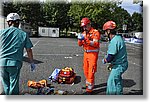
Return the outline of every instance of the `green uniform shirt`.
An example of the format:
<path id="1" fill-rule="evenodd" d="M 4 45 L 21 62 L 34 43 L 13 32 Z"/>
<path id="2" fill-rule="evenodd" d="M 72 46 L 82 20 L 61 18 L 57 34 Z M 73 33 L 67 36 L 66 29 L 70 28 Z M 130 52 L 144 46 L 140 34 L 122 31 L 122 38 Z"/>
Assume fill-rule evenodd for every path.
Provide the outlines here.
<path id="1" fill-rule="evenodd" d="M 22 64 L 23 56 L 24 47 L 25 48 L 29 48 L 33 47 L 33 46 L 27 34 L 23 31 L 22 30 L 15 27 L 10 27 L 0 31 L 0 66 L 18 66 L 18 64 Z"/>
<path id="2" fill-rule="evenodd" d="M 111 40 L 108 47 L 108 52 L 106 53 L 110 54 L 115 55 L 113 60 L 110 62 L 115 65 L 125 64 L 123 63 L 127 62 L 127 57 L 126 46 L 124 42 L 124 41 L 120 35 L 115 35 Z"/>

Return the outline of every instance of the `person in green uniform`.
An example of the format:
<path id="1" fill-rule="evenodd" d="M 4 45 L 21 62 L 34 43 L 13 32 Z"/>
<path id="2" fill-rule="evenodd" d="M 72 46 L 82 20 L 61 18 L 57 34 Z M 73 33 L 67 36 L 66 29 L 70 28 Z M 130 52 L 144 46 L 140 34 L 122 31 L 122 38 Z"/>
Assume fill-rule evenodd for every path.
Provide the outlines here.
<path id="1" fill-rule="evenodd" d="M 110 21 L 106 22 L 103 26 L 103 30 L 105 30 L 105 32 L 108 37 L 110 42 L 109 43 L 108 47 L 107 54 L 103 60 L 102 61 L 103 64 L 110 63 L 111 67 L 111 71 L 107 81 L 107 87 L 106 94 L 109 95 L 121 95 L 123 94 L 122 75 L 127 69 L 128 68 L 128 64 L 127 55 L 126 46 L 123 39 L 121 35 L 117 34 L 116 33 L 116 23 L 113 21 Z"/>
<path id="2" fill-rule="evenodd" d="M 9 27 L 5 29 L 0 31 L 0 81 L 2 82 L 3 90 L 4 88 L 4 93 L 2 94 L 9 95 L 18 95 L 19 93 L 19 82 L 20 70 L 22 66 L 23 58 L 24 47 L 25 49 L 26 47 L 27 54 L 30 60 L 31 68 L 33 70 L 35 69 L 35 65 L 33 61 L 33 55 L 32 50 L 31 48 L 33 47 L 32 43 L 29 38 L 27 34 L 25 32 L 18 28 L 19 26 L 20 16 L 16 13 L 9 13 L 7 17 L 7 22 Z"/>

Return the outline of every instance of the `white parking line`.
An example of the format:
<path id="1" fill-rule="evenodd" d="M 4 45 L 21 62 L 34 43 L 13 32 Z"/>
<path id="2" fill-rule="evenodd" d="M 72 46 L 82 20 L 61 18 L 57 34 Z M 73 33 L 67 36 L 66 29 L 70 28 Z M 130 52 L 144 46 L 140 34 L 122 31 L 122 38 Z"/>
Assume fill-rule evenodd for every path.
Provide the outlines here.
<path id="1" fill-rule="evenodd" d="M 83 54 L 36 54 L 36 55 L 40 55 L 40 56 L 83 56 Z M 138 64 L 134 63 L 131 61 L 128 60 L 129 63 L 138 66 L 138 67 L 144 67 Z M 136 46 L 129 44 L 126 43 L 127 46 L 131 46 L 132 48 L 137 48 L 138 49 L 142 47 L 136 47 Z M 106 52 L 100 50 L 100 53 L 105 55 L 105 56 Z M 33 46 L 36 46 L 39 43 L 40 40 L 37 41 Z M 23 56 L 26 56 L 27 55 L 27 52 L 26 53 L 25 52 Z M 68 57 L 64 57 L 64 58 L 68 58 Z M 60 46 L 63 46 L 63 45 L 60 45 Z M 70 57 L 69 57 L 70 58 Z"/>
<path id="2" fill-rule="evenodd" d="M 39 40 L 32 46 L 36 46 L 39 42 L 41 40 Z"/>
<path id="3" fill-rule="evenodd" d="M 138 64 L 134 63 L 133 62 L 128 60 L 128 63 L 130 63 L 139 67 L 144 67 Z"/>
<path id="4" fill-rule="evenodd" d="M 65 58 L 71 58 L 71 56 L 78 56 L 76 57 L 81 56 L 83 56 L 83 54 L 35 54 L 33 55 L 42 56 L 65 56 Z"/>
<path id="5" fill-rule="evenodd" d="M 127 46 L 130 46 L 130 48 L 137 49 L 138 49 L 138 50 L 142 48 L 137 46 L 131 45 L 133 44 L 126 43 Z M 128 60 L 128 63 L 135 65 L 139 67 L 144 67 L 134 62 Z M 129 55 L 128 57 L 130 57 Z"/>
<path id="6" fill-rule="evenodd" d="M 35 54 L 33 55 L 37 55 L 48 56 L 66 56 L 75 55 L 73 54 Z"/>
<path id="7" fill-rule="evenodd" d="M 140 49 L 142 47 L 139 47 L 132 45 L 128 43 L 125 44 L 128 46 L 132 46 L 130 47 Z"/>
<path id="8" fill-rule="evenodd" d="M 100 50 L 100 53 L 106 55 L 106 52 L 104 52 Z"/>
<path id="9" fill-rule="evenodd" d="M 33 47 L 37 45 L 38 44 L 40 40 L 38 40 L 33 46 Z M 26 56 L 27 54 L 27 52 L 25 52 L 23 56 Z"/>

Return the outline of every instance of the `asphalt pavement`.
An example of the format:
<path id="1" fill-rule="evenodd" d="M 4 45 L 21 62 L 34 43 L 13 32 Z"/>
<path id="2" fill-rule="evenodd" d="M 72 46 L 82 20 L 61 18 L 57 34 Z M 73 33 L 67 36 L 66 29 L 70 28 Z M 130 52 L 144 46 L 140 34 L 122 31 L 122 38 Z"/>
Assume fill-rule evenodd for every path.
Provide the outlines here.
<path id="1" fill-rule="evenodd" d="M 39 80 L 46 79 L 50 85 L 54 90 L 58 90 L 67 91 L 69 96 L 70 95 L 84 95 L 85 91 L 86 90 L 82 88 L 85 86 L 85 79 L 82 68 L 83 61 L 83 52 L 82 47 L 79 47 L 77 43 L 77 39 L 75 38 L 47 38 L 42 37 L 38 38 L 31 38 L 32 44 L 33 42 L 34 48 L 33 46 L 34 61 L 36 65 L 36 69 L 35 72 L 31 72 L 30 69 L 30 65 L 28 62 L 27 54 L 25 51 L 24 56 L 23 67 L 22 67 L 20 75 L 20 94 L 37 94 L 37 89 L 33 89 L 28 87 L 27 84 L 28 80 L 41 81 Z M 129 65 L 128 69 L 123 75 L 123 94 L 126 95 L 142 95 L 143 93 L 143 45 L 141 44 L 132 44 L 126 43 L 128 58 Z M 96 95 L 104 95 L 106 94 L 106 90 L 107 80 L 110 72 L 108 71 L 106 67 L 107 65 L 102 64 L 101 59 L 105 56 L 107 49 L 108 43 L 106 42 L 101 42 L 100 45 L 100 49 L 98 61 L 97 66 L 97 71 L 95 75 L 95 84 L 93 94 Z M 66 66 L 71 67 L 75 70 L 76 74 L 76 79 L 74 84 L 60 84 L 52 82 L 51 83 L 48 79 L 51 74 L 55 68 L 60 68 L 68 67 Z"/>

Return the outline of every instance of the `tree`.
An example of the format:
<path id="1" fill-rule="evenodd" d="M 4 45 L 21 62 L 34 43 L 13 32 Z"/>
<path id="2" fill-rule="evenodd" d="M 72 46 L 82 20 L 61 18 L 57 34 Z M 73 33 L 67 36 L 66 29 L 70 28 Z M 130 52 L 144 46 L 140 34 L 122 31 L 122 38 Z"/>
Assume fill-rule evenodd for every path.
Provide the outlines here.
<path id="1" fill-rule="evenodd" d="M 9 13 L 14 12 L 15 12 L 15 8 L 13 8 L 13 3 L 11 2 L 4 2 L 2 3 L 2 7 L 3 11 L 2 9 L 3 13 L 2 13 L 5 18 Z"/>
<path id="2" fill-rule="evenodd" d="M 134 12 L 132 16 L 133 26 L 133 30 L 141 32 L 143 32 L 143 18 L 142 14 Z"/>
<path id="3" fill-rule="evenodd" d="M 40 6 L 41 8 L 40 3 L 36 2 L 35 3 L 31 2 L 22 3 L 18 2 L 15 2 L 14 5 L 14 7 L 16 10 L 21 16 L 22 20 L 26 21 L 25 22 L 30 24 L 33 28 L 33 29 L 37 30 L 38 29 L 38 25 L 41 20 L 41 17 Z"/>
<path id="4" fill-rule="evenodd" d="M 130 18 L 129 14 L 124 10 L 118 7 L 118 3 L 116 2 L 105 2 L 89 3 L 83 3 L 83 4 L 79 2 L 79 3 L 72 4 L 69 11 L 68 10 L 68 15 L 72 17 L 74 17 L 76 24 L 76 28 L 78 28 L 79 27 L 81 18 L 86 17 L 87 17 L 96 25 L 95 28 L 100 29 L 102 29 L 103 24 L 107 21 L 109 20 L 113 20 L 117 22 L 119 22 L 122 20 L 123 23 L 122 17 L 123 19 L 123 16 L 127 18 Z M 117 17 L 121 17 L 120 18 L 119 21 L 116 17 L 120 12 L 122 13 Z M 119 25 L 119 26 L 123 26 L 121 25 L 123 24 Z M 119 24 L 121 23 L 117 23 Z"/>
<path id="5" fill-rule="evenodd" d="M 80 22 L 83 17 L 88 17 L 92 22 L 93 27 L 99 30 L 101 30 L 103 26 L 103 25 L 106 21 L 111 20 L 115 21 L 118 29 L 122 29 L 122 27 L 125 23 L 127 26 L 129 31 L 135 30 L 142 31 L 142 19 L 141 15 L 135 14 L 132 15 L 132 18 L 131 16 L 128 12 L 119 6 L 120 2 L 120 0 L 117 2 L 118 1 L 110 2 L 96 2 L 96 0 L 95 0 L 88 2 L 90 0 L 82 0 L 77 2 L 73 2 L 71 3 L 66 0 L 64 0 L 61 2 L 55 2 L 59 0 L 52 0 L 49 2 L 46 0 L 47 1 L 42 3 L 36 2 L 28 2 L 20 3 L 22 2 L 4 3 L 3 5 L 5 18 L 7 14 L 11 12 L 15 12 L 19 13 L 25 22 L 30 23 L 33 28 L 37 30 L 38 26 L 53 27 L 59 27 L 61 31 L 62 30 L 66 29 L 66 33 L 71 27 L 71 30 L 78 31 L 79 33 L 80 29 Z"/>
<path id="6" fill-rule="evenodd" d="M 12 12 L 14 12 L 18 13 L 21 17 L 21 19 L 27 23 L 30 23 L 33 28 L 37 30 L 38 24 L 39 23 L 41 19 L 40 5 L 37 1 L 37 3 L 29 2 L 21 3 L 23 2 L 7 2 L 3 4 L 4 11 L 4 15 L 6 18 L 7 14 L 8 14 Z"/>
<path id="7" fill-rule="evenodd" d="M 46 26 L 61 27 L 59 28 L 64 29 L 67 25 L 68 27 L 69 20 L 68 22 L 69 18 L 68 20 L 69 16 L 68 18 L 67 13 L 70 8 L 70 4 L 59 3 L 55 3 L 47 2 L 43 5 L 43 11 L 44 15 L 43 19 L 44 17 L 46 24 Z"/>
<path id="8" fill-rule="evenodd" d="M 130 31 L 131 31 L 132 27 L 132 20 L 131 15 L 126 11 L 128 10 L 124 10 L 124 9 L 120 7 L 117 7 L 113 10 L 115 11 L 111 14 L 113 15 L 112 19 L 116 22 L 117 26 L 117 27 L 120 31 L 121 29 L 122 31 L 123 25 L 127 25 L 127 30 Z"/>

